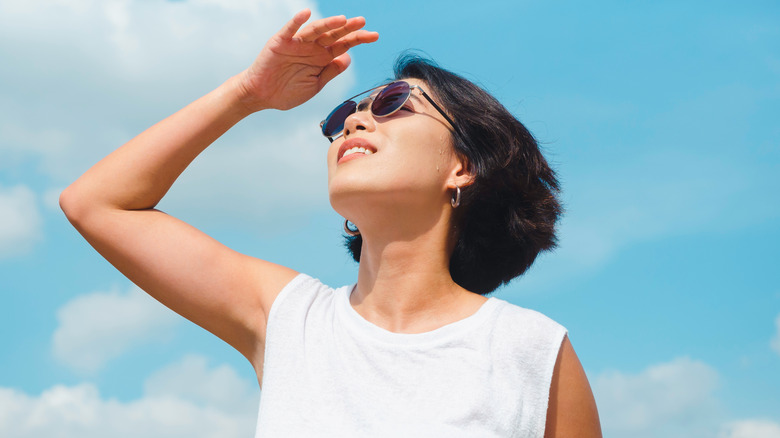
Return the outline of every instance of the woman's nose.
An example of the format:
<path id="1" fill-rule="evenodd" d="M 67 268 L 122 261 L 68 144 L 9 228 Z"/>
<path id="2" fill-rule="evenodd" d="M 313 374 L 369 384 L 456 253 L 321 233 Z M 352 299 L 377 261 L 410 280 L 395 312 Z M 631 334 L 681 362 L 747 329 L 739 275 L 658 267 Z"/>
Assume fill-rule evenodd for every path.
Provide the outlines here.
<path id="1" fill-rule="evenodd" d="M 370 110 L 371 98 L 365 98 L 358 103 L 356 110 L 354 113 L 347 117 L 345 121 L 344 132 L 345 137 L 358 131 L 363 130 L 373 130 L 375 127 L 373 115 L 372 115 Z"/>

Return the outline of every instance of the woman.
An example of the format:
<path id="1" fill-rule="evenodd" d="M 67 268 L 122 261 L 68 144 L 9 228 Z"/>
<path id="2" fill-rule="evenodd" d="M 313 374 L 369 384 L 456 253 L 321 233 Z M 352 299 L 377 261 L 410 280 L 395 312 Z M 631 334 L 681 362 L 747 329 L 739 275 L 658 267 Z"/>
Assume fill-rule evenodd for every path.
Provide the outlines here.
<path id="1" fill-rule="evenodd" d="M 553 226 L 559 212 L 556 181 L 530 134 L 503 107 L 474 85 L 427 62 L 413 59 L 401 63 L 398 81 L 338 107 L 322 124 L 323 133 L 333 141 L 327 156 L 330 200 L 335 210 L 349 220 L 350 248 L 360 264 L 357 285 L 334 290 L 289 268 L 236 253 L 183 222 L 154 209 L 175 180 L 199 153 L 245 116 L 264 109 L 290 109 L 305 102 L 350 64 L 348 48 L 378 40 L 378 34 L 363 30 L 363 18 L 329 17 L 302 27 L 311 14 L 304 9 L 271 38 L 249 69 L 152 127 L 99 162 L 62 193 L 60 203 L 69 220 L 98 251 L 131 280 L 167 306 L 228 342 L 251 362 L 263 387 L 257 436 L 453 436 L 600 437 L 598 417 L 587 379 L 562 327 L 539 314 L 484 295 L 525 271 L 539 252 L 554 246 Z"/>

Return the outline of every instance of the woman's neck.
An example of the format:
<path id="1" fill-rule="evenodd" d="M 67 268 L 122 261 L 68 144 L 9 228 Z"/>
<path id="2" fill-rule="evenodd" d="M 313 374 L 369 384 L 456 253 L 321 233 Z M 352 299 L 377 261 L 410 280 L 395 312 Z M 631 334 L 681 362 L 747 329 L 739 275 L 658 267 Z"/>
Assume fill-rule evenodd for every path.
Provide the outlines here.
<path id="1" fill-rule="evenodd" d="M 441 225 L 410 238 L 398 238 L 382 240 L 364 235 L 357 286 L 351 297 L 350 302 L 357 312 L 369 321 L 390 331 L 402 333 L 419 333 L 429 331 L 464 318 L 475 312 L 487 298 L 463 289 L 452 280 L 449 270 L 449 247 L 447 235 L 448 226 Z"/>

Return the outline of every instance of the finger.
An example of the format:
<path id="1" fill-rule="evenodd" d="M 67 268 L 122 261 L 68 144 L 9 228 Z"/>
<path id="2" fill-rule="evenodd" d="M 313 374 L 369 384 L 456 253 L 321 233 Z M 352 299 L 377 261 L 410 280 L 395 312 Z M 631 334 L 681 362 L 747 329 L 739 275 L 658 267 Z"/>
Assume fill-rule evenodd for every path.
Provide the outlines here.
<path id="1" fill-rule="evenodd" d="M 351 48 L 361 44 L 370 43 L 377 41 L 380 35 L 376 32 L 361 30 L 352 33 L 332 44 L 329 49 L 332 57 L 338 57 L 346 52 Z"/>
<path id="2" fill-rule="evenodd" d="M 359 30 L 365 25 L 365 19 L 362 17 L 355 17 L 350 19 L 349 19 L 345 25 L 339 28 L 330 31 L 323 34 L 317 38 L 316 42 L 324 47 L 326 47 L 336 42 L 336 41 L 352 32 Z"/>
<path id="3" fill-rule="evenodd" d="M 314 21 L 300 32 L 297 36 L 304 42 L 314 42 L 318 37 L 327 32 L 344 26 L 348 21 L 344 15 L 338 16 L 330 17 Z"/>
<path id="4" fill-rule="evenodd" d="M 320 82 L 320 89 L 331 80 L 347 69 L 351 62 L 350 55 L 345 53 L 332 60 L 319 74 Z"/>
<path id="5" fill-rule="evenodd" d="M 291 39 L 302 25 L 309 19 L 311 15 L 311 11 L 307 8 L 303 10 L 298 12 L 291 20 L 287 22 L 283 28 L 279 31 L 278 36 L 283 39 Z"/>

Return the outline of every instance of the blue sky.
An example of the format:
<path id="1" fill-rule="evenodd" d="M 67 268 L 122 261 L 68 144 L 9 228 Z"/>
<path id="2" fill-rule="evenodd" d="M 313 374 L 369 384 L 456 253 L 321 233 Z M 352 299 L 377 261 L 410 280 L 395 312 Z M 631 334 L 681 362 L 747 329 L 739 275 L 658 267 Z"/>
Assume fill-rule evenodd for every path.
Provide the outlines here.
<path id="1" fill-rule="evenodd" d="M 328 208 L 324 159 L 327 143 L 317 132 L 317 123 L 336 103 L 389 77 L 393 60 L 405 49 L 416 48 L 491 91 L 533 131 L 560 173 L 567 210 L 558 251 L 543 256 L 529 273 L 496 293 L 500 298 L 542 311 L 565 325 L 592 382 L 606 436 L 780 438 L 780 201 L 780 6 L 775 2 L 600 2 L 485 1 L 455 5 L 451 1 L 397 2 L 231 1 L 8 0 L 0 3 L 0 352 L 0 435 L 5 437 L 252 436 L 259 392 L 250 366 L 238 353 L 143 295 L 81 240 L 55 205 L 59 191 L 100 158 L 145 128 L 242 70 L 272 34 L 297 10 L 310 6 L 317 15 L 364 15 L 380 42 L 353 50 L 353 66 L 312 101 L 292 111 L 258 114 L 244 121 L 205 152 L 183 176 L 160 206 L 242 252 L 286 264 L 335 286 L 353 282 L 356 270 L 341 246 L 341 219 Z"/>

